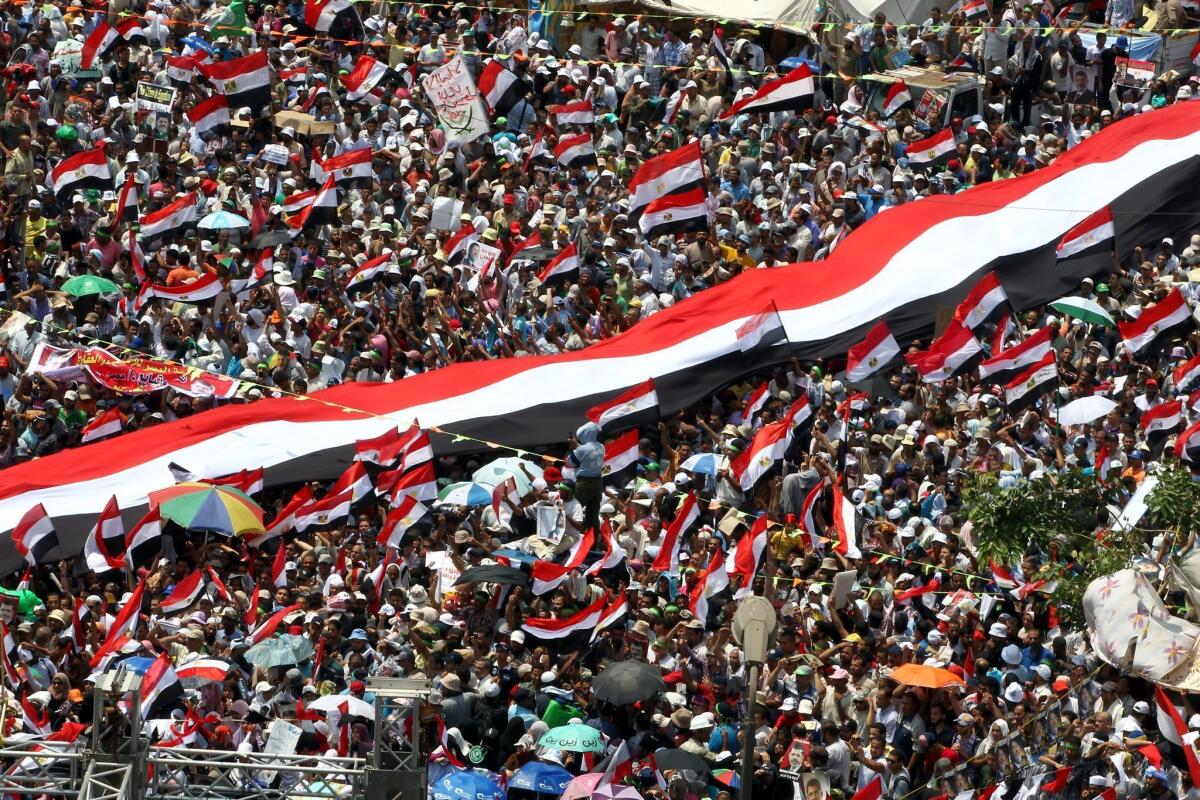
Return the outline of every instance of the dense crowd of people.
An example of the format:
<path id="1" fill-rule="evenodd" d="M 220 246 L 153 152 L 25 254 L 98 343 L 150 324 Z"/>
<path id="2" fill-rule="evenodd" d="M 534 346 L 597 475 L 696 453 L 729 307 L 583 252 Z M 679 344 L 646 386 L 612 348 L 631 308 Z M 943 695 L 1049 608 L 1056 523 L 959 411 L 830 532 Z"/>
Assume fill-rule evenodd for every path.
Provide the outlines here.
<path id="1" fill-rule="evenodd" d="M 312 33 L 304 2 L 222 7 L 139 0 L 106 17 L 106 6 L 14 5 L 4 15 L 2 95 L 4 325 L 0 330 L 0 467 L 266 396 L 304 395 L 344 382 L 396 383 L 446 364 L 581 350 L 743 272 L 821 258 L 875 215 L 904 204 L 1034 172 L 1107 125 L 1194 98 L 1200 76 L 1173 69 L 1139 84 L 1121 69 L 1135 31 L 1191 28 L 1196 10 L 1182 2 L 1090 4 L 1085 13 L 1111 36 L 1038 5 L 935 10 L 924 23 L 815 24 L 807 32 L 762 31 L 703 20 L 587 14 L 564 39 L 539 36 L 521 11 L 475 5 L 360 6 L 361 36 L 353 42 Z M 604 472 L 604 432 L 585 420 L 573 439 L 510 468 L 513 493 L 463 505 L 424 498 L 431 512 L 385 548 L 399 498 L 385 490 L 357 495 L 350 515 L 261 538 L 198 536 L 171 523 L 152 563 L 96 573 L 82 557 L 39 564 L 3 591 L 15 600 L 5 652 L 11 738 L 40 738 L 92 724 L 97 672 L 128 658 L 226 662 L 224 679 L 189 679 L 181 697 L 146 723 L 154 743 L 262 752 L 272 719 L 300 725 L 297 753 L 368 756 L 376 736 L 402 747 L 414 732 L 394 720 L 305 708 L 330 694 L 372 702 L 370 677 L 426 678 L 432 690 L 417 719 L 436 770 L 482 769 L 502 784 L 534 761 L 623 779 L 645 796 L 734 795 L 743 736 L 753 737 L 754 795 L 868 797 L 931 799 L 1016 781 L 1056 797 L 1196 798 L 1191 772 L 1145 746 L 1163 741 L 1151 688 L 1098 659 L 1084 632 L 1062 626 L 1034 577 L 1061 554 L 1036 551 L 1002 570 L 978 557 L 960 491 L 978 473 L 996 473 L 1003 484 L 1082 468 L 1126 498 L 1173 448 L 1139 438 L 1139 418 L 1179 393 L 1172 371 L 1199 352 L 1193 331 L 1163 357 L 1130 357 L 1114 330 L 1039 306 L 1018 316 L 1007 343 L 1049 326 L 1065 400 L 1107 391 L 1119 406 L 1104 419 L 1063 430 L 1048 400 L 1017 415 L 975 374 L 929 385 L 901 359 L 866 386 L 853 386 L 828 364 L 792 362 L 734 384 L 640 432 L 638 462 L 610 476 Z M 647 238 L 631 215 L 628 184 L 644 161 L 698 140 L 710 199 L 708 230 Z M 477 142 L 450 145 L 420 78 L 458 55 L 476 78 L 492 58 L 524 82 L 519 100 Z M 1200 232 L 1153 243 L 1080 286 L 1078 294 L 1121 320 L 1200 264 Z M 195 56 L 216 64 L 265 49 L 271 64 L 270 108 L 201 132 L 188 112 L 213 93 L 200 71 L 181 81 L 170 59 Z M 128 362 L 191 367 L 237 383 L 227 396 L 175 388 L 129 391 L 97 379 L 78 358 L 96 349 Z M 816 413 L 771 472 L 745 488 L 729 463 L 804 395 Z M 290 203 L 322 186 L 320 164 L 363 148 L 372 151 L 370 179 L 337 193 L 336 222 L 305 226 Z M 774 604 L 780 624 L 756 686 L 731 629 L 736 593 L 757 593 Z M 810 109 L 724 116 L 735 101 L 798 67 L 818 76 Z M 980 84 L 949 104 L 912 86 L 909 100 L 889 109 L 887 85 L 862 76 L 902 67 L 969 76 Z M 633 703 L 609 703 L 591 688 L 607 667 L 633 659 L 661 673 L 664 691 Z M 109 185 L 56 191 L 55 170 L 64 159 L 101 149 Z M 765 535 L 763 555 L 708 598 L 706 580 L 738 543 Z M 142 236 L 137 225 L 195 191 L 196 220 L 162 239 Z M 599 731 L 605 745 L 590 755 L 539 745 L 546 732 L 575 721 Z M 293 663 L 254 664 L 261 623 L 279 613 L 277 636 L 297 640 Z M 100 26 L 135 20 L 139 30 L 83 68 L 77 51 Z M 377 92 L 353 99 L 343 83 L 364 53 L 390 67 Z M 494 270 L 478 271 L 446 247 L 465 229 L 499 252 Z M 843 488 L 861 524 L 856 547 L 837 547 L 832 486 Z M 597 163 L 566 168 L 553 157 L 560 136 L 590 131 Z M 471 478 L 489 459 L 438 455 L 431 460 L 439 488 Z M 902 664 L 938 668 L 956 679 L 946 688 L 920 688 L 889 677 Z M 935 164 L 910 162 L 908 146 L 951 129 L 955 151 Z M 546 620 L 573 621 L 625 598 L 626 608 L 562 639 L 546 633 Z M 574 244 L 581 264 L 568 282 L 539 281 L 542 265 Z M 278 523 L 298 487 L 245 487 Z M 558 129 L 551 106 L 590 100 L 595 122 Z M 139 106 L 139 84 L 174 85 L 169 114 Z M 457 583 L 461 574 L 488 566 L 520 570 L 525 578 Z M 162 609 L 191 575 L 210 568 L 193 603 Z M 145 604 L 126 641 L 113 642 L 113 627 L 133 598 Z M 195 302 L 170 298 L 215 276 L 219 289 Z M 347 285 L 365 263 L 388 264 L 369 284 Z M 223 211 L 245 223 L 211 228 L 197 223 Z M 311 129 L 275 123 L 278 111 L 308 117 Z M 569 566 L 546 586 L 542 563 Z M 91 275 L 112 289 L 70 289 Z M 391 462 L 366 470 L 376 490 Z M 669 768 L 663 749 L 693 758 Z"/>

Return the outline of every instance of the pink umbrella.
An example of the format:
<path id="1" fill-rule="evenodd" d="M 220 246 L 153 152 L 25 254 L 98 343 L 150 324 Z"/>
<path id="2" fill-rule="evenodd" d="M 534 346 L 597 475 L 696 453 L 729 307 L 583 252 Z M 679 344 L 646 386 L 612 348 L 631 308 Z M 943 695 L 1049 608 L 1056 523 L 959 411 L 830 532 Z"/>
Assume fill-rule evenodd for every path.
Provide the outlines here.
<path id="1" fill-rule="evenodd" d="M 603 775 L 600 771 L 581 775 L 573 779 L 568 785 L 559 800 L 583 800 L 591 797 Z"/>
<path id="2" fill-rule="evenodd" d="M 608 783 L 598 786 L 592 795 L 593 800 L 643 800 L 642 796 L 632 787 L 621 784 Z"/>

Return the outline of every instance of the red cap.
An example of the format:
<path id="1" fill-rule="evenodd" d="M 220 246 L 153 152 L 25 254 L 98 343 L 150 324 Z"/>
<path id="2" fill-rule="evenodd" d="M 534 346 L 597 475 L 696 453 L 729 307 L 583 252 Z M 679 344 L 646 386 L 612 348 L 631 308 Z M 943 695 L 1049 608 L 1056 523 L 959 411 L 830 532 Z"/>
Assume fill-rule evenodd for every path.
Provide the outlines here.
<path id="1" fill-rule="evenodd" d="M 825 124 L 836 124 L 837 120 L 836 116 L 832 115 L 828 115 L 824 120 Z"/>
<path id="2" fill-rule="evenodd" d="M 554 466 L 549 466 L 544 469 L 543 473 L 543 477 L 547 484 L 556 484 L 562 480 L 562 474 L 560 469 Z"/>
<path id="3" fill-rule="evenodd" d="M 461 322 L 457 318 L 453 318 L 449 320 L 449 325 L 452 329 L 457 330 L 461 328 Z"/>
<path id="4" fill-rule="evenodd" d="M 11 368 L 11 362 L 9 356 L 0 356 L 0 368 Z"/>
<path id="5" fill-rule="evenodd" d="M 1070 685 L 1069 681 L 1062 677 L 1060 677 L 1053 682 L 1052 687 L 1054 691 L 1066 691 L 1070 689 Z"/>
<path id="6" fill-rule="evenodd" d="M 515 195 L 512 193 L 505 193 L 502 198 L 503 204 L 508 205 L 515 205 Z"/>
<path id="7" fill-rule="evenodd" d="M 365 685 L 363 681 L 357 681 L 357 680 L 350 683 L 350 692 L 357 694 L 362 694 L 365 690 Z"/>
<path id="8" fill-rule="evenodd" d="M 515 235 L 520 235 L 522 227 L 520 221 L 513 221 L 509 227 L 510 232 Z"/>
<path id="9" fill-rule="evenodd" d="M 1158 381 L 1154 378 L 1148 378 L 1143 384 L 1148 387 L 1153 386 L 1158 387 L 1159 385 Z"/>
<path id="10" fill-rule="evenodd" d="M 947 167 L 951 170 L 957 170 L 961 168 L 961 162 L 957 159 L 950 159 L 947 163 Z"/>

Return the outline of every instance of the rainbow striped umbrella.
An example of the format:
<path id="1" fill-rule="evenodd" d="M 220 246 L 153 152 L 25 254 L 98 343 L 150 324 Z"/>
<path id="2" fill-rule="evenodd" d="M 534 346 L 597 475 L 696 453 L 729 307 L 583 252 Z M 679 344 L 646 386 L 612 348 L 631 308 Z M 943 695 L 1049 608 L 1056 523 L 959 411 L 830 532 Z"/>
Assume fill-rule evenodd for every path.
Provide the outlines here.
<path id="1" fill-rule="evenodd" d="M 208 531 L 233 535 L 264 533 L 263 509 L 242 491 L 228 486 L 216 486 L 201 482 L 185 482 L 151 493 L 149 497 L 151 508 L 158 506 L 161 516 L 191 530 Z"/>

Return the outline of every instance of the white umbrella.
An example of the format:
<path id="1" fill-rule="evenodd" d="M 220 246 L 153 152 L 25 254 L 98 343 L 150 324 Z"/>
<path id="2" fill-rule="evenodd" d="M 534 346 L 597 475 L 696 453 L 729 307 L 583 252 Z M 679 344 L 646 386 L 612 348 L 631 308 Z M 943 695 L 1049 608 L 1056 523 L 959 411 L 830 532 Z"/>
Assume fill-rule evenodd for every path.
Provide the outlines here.
<path id="1" fill-rule="evenodd" d="M 543 469 L 533 462 L 515 457 L 503 457 L 495 460 L 477 470 L 472 476 L 473 481 L 494 487 L 510 476 L 514 478 L 517 485 L 518 493 L 524 496 L 531 491 L 531 479 L 525 475 L 526 471 L 535 478 L 543 477 Z"/>
<path id="2" fill-rule="evenodd" d="M 375 718 L 375 710 L 373 705 L 359 698 L 349 695 L 339 695 L 321 696 L 305 707 L 311 710 L 317 710 L 329 713 L 340 713 L 344 715 L 357 716 L 372 720 Z"/>
<path id="3" fill-rule="evenodd" d="M 1118 404 L 1107 397 L 1096 395 L 1076 399 L 1060 409 L 1058 413 L 1058 422 L 1062 425 L 1075 425 L 1089 423 L 1104 416 Z"/>

